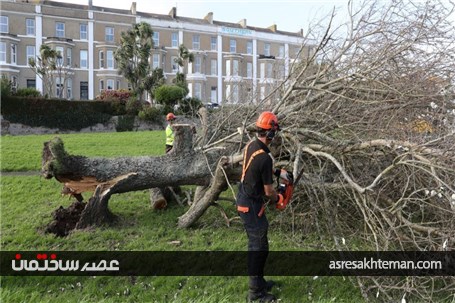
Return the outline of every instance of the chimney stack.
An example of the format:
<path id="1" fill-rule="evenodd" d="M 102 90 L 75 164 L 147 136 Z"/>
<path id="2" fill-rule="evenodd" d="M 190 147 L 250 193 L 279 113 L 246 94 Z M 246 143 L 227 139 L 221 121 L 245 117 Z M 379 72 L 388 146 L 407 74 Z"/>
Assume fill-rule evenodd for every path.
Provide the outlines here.
<path id="1" fill-rule="evenodd" d="M 130 11 L 132 15 L 136 15 L 136 2 L 132 2 L 130 9 Z"/>
<path id="2" fill-rule="evenodd" d="M 275 24 L 272 25 L 267 28 L 269 29 L 273 32 L 276 32 L 277 30 L 277 25 Z"/>
<path id="3" fill-rule="evenodd" d="M 90 0 L 88 2 L 89 9 L 92 9 L 93 3 L 93 2 L 94 1 Z"/>
<path id="4" fill-rule="evenodd" d="M 168 15 L 172 17 L 172 18 L 176 18 L 177 14 L 177 9 L 176 7 L 172 7 L 172 8 L 169 13 Z"/>
<path id="5" fill-rule="evenodd" d="M 206 20 L 211 24 L 213 24 L 213 12 L 209 12 L 204 18 Z"/>
<path id="6" fill-rule="evenodd" d="M 246 28 L 247 24 L 247 19 L 242 19 L 237 23 L 239 24 L 243 27 L 241 28 Z"/>

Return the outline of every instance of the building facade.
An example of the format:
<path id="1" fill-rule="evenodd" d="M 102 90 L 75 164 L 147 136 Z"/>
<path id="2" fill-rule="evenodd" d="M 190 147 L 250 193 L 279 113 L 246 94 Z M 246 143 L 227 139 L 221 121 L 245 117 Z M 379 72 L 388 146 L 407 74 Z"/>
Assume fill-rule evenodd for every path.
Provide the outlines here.
<path id="1" fill-rule="evenodd" d="M 189 63 L 184 67 L 191 96 L 199 98 L 204 102 L 223 103 L 254 102 L 265 97 L 278 84 L 288 76 L 292 65 L 301 56 L 302 32 L 294 33 L 279 31 L 276 25 L 266 28 L 247 26 L 245 18 L 237 23 L 220 22 L 213 19 L 213 14 L 209 13 L 202 19 L 177 16 L 176 8 L 172 8 L 168 15 L 161 15 L 136 11 L 136 2 L 132 3 L 130 10 L 123 10 L 93 6 L 89 0 L 87 5 L 68 4 L 50 1 L 8 1 L 2 0 L 0 22 L 0 73 L 11 79 L 14 88 L 31 87 L 43 91 L 43 81 L 29 66 L 29 58 L 38 58 L 41 45 L 47 45 L 61 54 L 60 62 L 66 78 L 57 77 L 52 89 L 56 96 L 63 89 L 62 96 L 70 100 L 92 100 L 104 89 L 128 89 L 128 82 L 117 73 L 114 53 L 120 43 L 121 32 L 129 30 L 132 24 L 144 21 L 150 24 L 154 32 L 154 49 L 150 59 L 151 68 L 163 68 L 167 82 L 171 82 L 180 68 L 174 60 L 178 55 L 178 46 L 183 43 L 195 56 L 193 63 Z M 302 51 L 308 56 L 309 48 Z"/>

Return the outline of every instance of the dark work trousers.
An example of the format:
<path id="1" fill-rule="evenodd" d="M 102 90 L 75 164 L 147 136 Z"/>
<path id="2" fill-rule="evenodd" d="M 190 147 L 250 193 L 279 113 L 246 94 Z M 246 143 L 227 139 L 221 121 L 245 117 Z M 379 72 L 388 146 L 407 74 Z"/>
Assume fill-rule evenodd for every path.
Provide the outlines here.
<path id="1" fill-rule="evenodd" d="M 265 289 L 264 270 L 265 264 L 268 254 L 269 249 L 267 236 L 268 232 L 268 221 L 264 213 L 260 217 L 258 216 L 263 204 L 263 198 L 256 199 L 252 199 L 245 195 L 244 196 L 240 191 L 237 197 L 237 206 L 248 207 L 250 211 L 246 212 L 239 211 L 238 212 L 243 222 L 248 238 L 248 273 L 250 277 L 249 282 L 250 291 L 256 292 L 260 292 Z"/>

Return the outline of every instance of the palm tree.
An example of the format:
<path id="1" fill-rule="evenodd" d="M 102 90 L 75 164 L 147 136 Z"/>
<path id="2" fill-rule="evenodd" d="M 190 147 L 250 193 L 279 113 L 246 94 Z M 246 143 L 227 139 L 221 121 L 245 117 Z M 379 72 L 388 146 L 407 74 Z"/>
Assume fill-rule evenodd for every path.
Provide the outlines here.
<path id="1" fill-rule="evenodd" d="M 29 64 L 32 69 L 42 80 L 44 85 L 44 90 L 43 94 L 51 97 L 55 95 L 53 93 L 54 81 L 54 77 L 53 73 L 57 68 L 57 61 L 59 57 L 59 53 L 54 49 L 50 48 L 47 44 L 42 44 L 40 48 L 40 56 L 37 56 L 36 60 L 33 58 L 29 58 Z"/>
<path id="2" fill-rule="evenodd" d="M 137 100 L 141 100 L 143 93 L 146 88 L 144 84 L 148 82 L 146 80 L 150 75 L 150 66 L 149 59 L 153 45 L 153 31 L 150 25 L 145 22 L 139 22 L 141 23 L 133 24 L 131 29 L 125 32 L 122 32 L 121 39 L 121 44 L 115 53 L 115 57 L 119 74 L 123 75 L 130 83 L 133 93 Z"/>
<path id="3" fill-rule="evenodd" d="M 176 77 L 173 81 L 175 84 L 185 89 L 187 94 L 189 92 L 185 77 L 185 73 L 183 71 L 186 60 L 187 61 L 192 63 L 194 60 L 194 54 L 189 51 L 182 43 L 179 47 L 179 54 L 178 58 L 175 59 L 175 61 L 181 68 L 181 70 L 177 72 Z"/>

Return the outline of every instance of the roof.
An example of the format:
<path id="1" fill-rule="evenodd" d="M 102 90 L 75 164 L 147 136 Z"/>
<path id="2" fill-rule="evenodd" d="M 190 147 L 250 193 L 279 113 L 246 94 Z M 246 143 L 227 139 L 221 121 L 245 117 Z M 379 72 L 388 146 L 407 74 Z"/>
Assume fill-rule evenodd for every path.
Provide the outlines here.
<path id="1" fill-rule="evenodd" d="M 205 19 L 194 18 L 190 17 L 178 16 L 178 15 L 174 18 L 169 15 L 160 14 L 144 12 L 140 12 L 138 11 L 136 15 L 142 17 L 155 19 L 160 20 L 183 22 L 187 22 L 195 24 L 219 26 L 223 26 L 233 28 L 245 29 L 252 30 L 259 32 L 284 35 L 298 37 L 302 37 L 301 31 L 295 32 L 290 32 L 277 30 L 275 31 L 269 28 L 265 28 L 250 26 L 243 27 L 238 23 L 227 22 L 214 20 L 212 23 Z M 90 9 L 88 5 L 74 4 L 45 0 L 42 1 L 42 5 L 57 7 L 86 10 Z M 92 6 L 92 10 L 98 12 L 112 13 L 133 16 L 130 10 L 110 8 L 108 7 Z"/>

